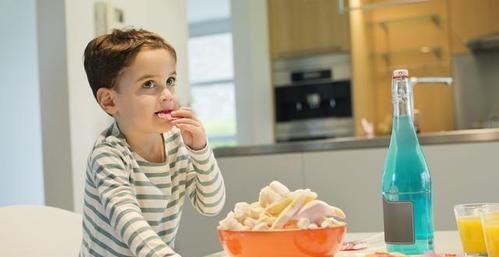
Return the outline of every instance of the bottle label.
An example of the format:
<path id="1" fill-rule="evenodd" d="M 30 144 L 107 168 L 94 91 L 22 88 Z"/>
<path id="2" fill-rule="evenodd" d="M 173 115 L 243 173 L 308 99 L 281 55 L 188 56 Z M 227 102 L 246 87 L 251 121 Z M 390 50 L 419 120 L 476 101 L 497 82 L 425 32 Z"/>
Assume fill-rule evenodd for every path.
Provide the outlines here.
<path id="1" fill-rule="evenodd" d="M 385 242 L 388 244 L 415 244 L 413 207 L 413 203 L 409 201 L 387 201 L 383 196 L 384 231 L 385 237 Z"/>

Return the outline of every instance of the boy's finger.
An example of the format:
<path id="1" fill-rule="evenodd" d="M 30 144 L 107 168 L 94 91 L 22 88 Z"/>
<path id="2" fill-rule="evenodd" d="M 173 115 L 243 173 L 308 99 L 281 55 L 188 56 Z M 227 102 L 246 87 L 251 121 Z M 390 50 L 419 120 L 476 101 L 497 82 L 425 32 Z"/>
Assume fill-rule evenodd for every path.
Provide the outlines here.
<path id="1" fill-rule="evenodd" d="M 187 118 L 180 118 L 178 119 L 172 120 L 171 123 L 175 125 L 180 124 L 189 124 L 194 126 L 201 127 L 201 123 L 196 120 Z"/>
<path id="2" fill-rule="evenodd" d="M 201 128 L 199 127 L 188 124 L 176 124 L 176 126 L 182 130 L 184 130 L 194 134 L 201 134 L 203 132 Z"/>
<path id="3" fill-rule="evenodd" d="M 191 107 L 187 106 L 177 105 L 177 109 L 193 109 Z"/>
<path id="4" fill-rule="evenodd" d="M 193 112 L 192 108 L 188 107 L 181 107 L 174 111 L 175 112 L 182 111 L 186 112 L 193 113 Z"/>
<path id="5" fill-rule="evenodd" d="M 194 116 L 193 112 L 190 110 L 177 110 L 172 112 L 172 116 L 177 117 L 183 117 L 187 118 L 196 119 Z"/>

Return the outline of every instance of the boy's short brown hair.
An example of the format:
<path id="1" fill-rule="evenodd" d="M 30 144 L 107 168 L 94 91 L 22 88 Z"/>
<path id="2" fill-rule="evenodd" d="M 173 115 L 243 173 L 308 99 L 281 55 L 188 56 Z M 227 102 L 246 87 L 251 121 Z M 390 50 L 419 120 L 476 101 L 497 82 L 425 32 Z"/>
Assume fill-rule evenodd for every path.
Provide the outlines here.
<path id="1" fill-rule="evenodd" d="M 176 53 L 173 47 L 157 34 L 141 29 L 128 29 L 124 30 L 114 29 L 112 33 L 103 35 L 96 38 L 89 42 L 84 51 L 84 66 L 92 92 L 95 98 L 99 88 L 112 88 L 114 87 L 121 70 L 131 64 L 140 50 L 145 49 L 155 49 L 162 48 L 168 51 L 176 61 Z"/>

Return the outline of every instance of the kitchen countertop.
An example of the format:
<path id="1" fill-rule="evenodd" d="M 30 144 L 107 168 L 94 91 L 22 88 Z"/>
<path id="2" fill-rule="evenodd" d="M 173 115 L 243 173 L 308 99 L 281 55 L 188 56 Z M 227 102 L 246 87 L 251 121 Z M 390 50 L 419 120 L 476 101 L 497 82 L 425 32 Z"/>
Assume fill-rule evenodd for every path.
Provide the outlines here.
<path id="1" fill-rule="evenodd" d="M 462 249 L 457 231 L 435 231 L 435 253 L 461 253 Z M 384 250 L 384 243 L 381 242 L 381 244 L 377 244 L 365 250 L 353 251 L 338 252 L 334 257 L 361 257 L 370 252 Z M 357 240 L 361 239 L 370 238 L 377 233 L 346 233 L 344 241 Z M 221 252 L 215 253 L 204 257 L 228 257 L 222 250 Z"/>
<path id="2" fill-rule="evenodd" d="M 214 152 L 217 157 L 229 157 L 255 155 L 278 154 L 284 153 L 305 152 L 321 151 L 342 150 L 354 149 L 377 148 L 388 147 L 390 138 L 388 135 L 383 137 L 367 138 L 356 138 L 354 137 L 295 142 L 270 144 L 266 145 L 227 147 L 215 148 Z M 419 138 L 421 145 L 448 144 L 474 143 L 499 141 L 499 128 L 491 129 L 460 130 L 432 133 L 419 134 Z"/>

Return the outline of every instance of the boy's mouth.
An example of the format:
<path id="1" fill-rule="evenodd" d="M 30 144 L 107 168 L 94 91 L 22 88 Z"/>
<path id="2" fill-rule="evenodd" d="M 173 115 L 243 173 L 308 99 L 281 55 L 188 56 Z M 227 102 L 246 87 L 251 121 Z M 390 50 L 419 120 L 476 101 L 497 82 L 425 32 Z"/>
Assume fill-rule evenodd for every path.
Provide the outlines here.
<path id="1" fill-rule="evenodd" d="M 169 120 L 173 120 L 173 118 L 171 114 L 171 112 L 174 110 L 170 109 L 164 109 L 166 110 L 162 110 L 154 113 L 159 117 L 159 118 Z"/>

